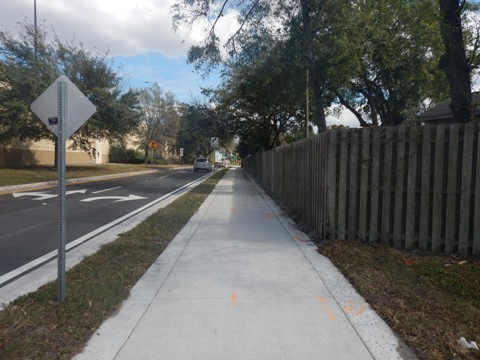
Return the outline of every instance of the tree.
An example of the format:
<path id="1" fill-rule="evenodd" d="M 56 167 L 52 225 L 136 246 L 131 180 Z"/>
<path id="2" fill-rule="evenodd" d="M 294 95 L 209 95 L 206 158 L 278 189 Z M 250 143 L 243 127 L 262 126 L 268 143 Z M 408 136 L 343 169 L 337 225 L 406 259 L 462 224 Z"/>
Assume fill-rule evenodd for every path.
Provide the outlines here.
<path id="1" fill-rule="evenodd" d="M 297 75 L 303 72 L 304 68 L 302 63 L 286 42 L 273 43 L 272 47 L 264 56 L 248 62 L 230 64 L 229 75 L 225 76 L 221 87 L 213 92 L 212 100 L 216 105 L 216 110 L 219 115 L 219 122 L 230 135 L 239 137 L 241 144 L 248 140 L 250 154 L 258 151 L 267 150 L 285 143 L 286 137 L 295 138 L 295 134 L 302 133 L 305 118 L 304 97 L 304 78 Z"/>
<path id="2" fill-rule="evenodd" d="M 34 50 L 34 28 L 29 25 L 24 25 L 23 32 L 19 33 L 18 39 L 8 33 L 0 32 L 0 121 L 0 143 L 7 144 L 14 138 L 24 141 L 29 140 L 37 141 L 43 139 L 49 139 L 54 141 L 54 136 L 38 119 L 31 115 L 29 105 L 54 81 L 56 73 L 54 57 L 55 50 L 52 44 L 46 43 L 46 34 L 42 30 L 38 34 L 38 61 L 35 63 Z"/>
<path id="3" fill-rule="evenodd" d="M 106 55 L 97 55 L 83 47 L 61 42 L 58 38 L 49 42 L 45 31 L 41 28 L 37 33 L 37 55 L 34 50 L 35 30 L 31 24 L 22 24 L 18 37 L 6 32 L 0 32 L 0 103 L 0 142 L 9 143 L 13 138 L 37 141 L 41 139 L 56 141 L 55 137 L 29 109 L 29 105 L 62 73 L 71 79 L 97 108 L 97 112 L 70 138 L 72 142 L 69 148 L 82 150 L 94 157 L 95 151 L 93 139 L 121 140 L 137 127 L 138 121 L 136 110 L 136 95 L 134 91 L 122 92 L 121 79 L 107 59 Z"/>
<path id="4" fill-rule="evenodd" d="M 224 0 L 219 7 L 214 0 L 178 0 L 175 9 L 174 25 L 178 26 L 182 22 L 190 24 L 201 18 L 211 21 L 204 44 L 190 48 L 189 59 L 200 68 L 221 62 L 243 66 L 259 76 L 258 63 L 271 56 L 275 57 L 279 46 L 288 44 L 292 52 L 296 52 L 297 58 L 284 56 L 282 61 L 287 61 L 291 72 L 296 71 L 296 76 L 305 80 L 308 70 L 308 94 L 313 97 L 312 122 L 321 133 L 325 128 L 325 117 L 332 102 L 340 103 L 355 114 L 361 126 L 394 126 L 415 118 L 416 114 L 428 104 L 432 105 L 444 100 L 448 93 L 448 83 L 444 73 L 438 66 L 445 46 L 438 28 L 439 10 L 437 0 L 341 0 L 337 1 L 283 0 L 276 2 L 265 0 L 250 0 L 235 2 Z M 221 17 L 232 9 L 239 11 L 237 31 L 233 34 L 225 45 L 226 57 L 222 58 L 219 41 L 214 29 Z M 478 37 L 467 36 L 467 50 L 472 49 L 469 64 L 478 64 Z M 290 91 L 305 92 L 304 88 L 289 87 Z M 284 101 L 284 97 L 278 95 L 275 101 Z M 271 92 L 283 91 L 272 87 Z M 299 108 L 305 105 L 298 103 Z"/>
<path id="5" fill-rule="evenodd" d="M 137 131 L 138 139 L 138 145 L 145 151 L 145 162 L 147 161 L 148 151 L 148 145 L 150 141 L 154 141 L 158 143 L 163 150 L 168 146 L 175 147 L 176 143 L 176 135 L 178 131 L 180 122 L 180 116 L 177 109 L 177 105 L 173 94 L 169 92 L 164 93 L 158 84 L 154 83 L 149 89 L 143 91 L 139 97 L 141 109 L 141 121 Z"/>
<path id="6" fill-rule="evenodd" d="M 230 37 L 225 45 L 225 49 L 230 56 L 236 56 L 243 49 L 248 47 L 251 39 L 257 40 L 257 36 L 282 35 L 288 35 L 289 26 L 287 26 L 294 16 L 298 19 L 298 7 L 301 11 L 302 33 L 302 50 L 304 62 L 303 68 L 304 80 L 308 71 L 311 71 L 316 56 L 313 50 L 313 41 L 314 35 L 317 31 L 316 27 L 312 26 L 312 16 L 322 11 L 327 1 L 299 0 L 283 0 L 276 2 L 265 0 L 250 0 L 234 3 L 229 0 L 224 0 L 221 6 L 215 6 L 216 0 L 202 0 L 198 1 L 180 0 L 172 8 L 174 13 L 173 20 L 174 29 L 178 29 L 183 23 L 191 26 L 196 22 L 202 19 L 207 20 L 214 19 L 201 46 L 191 46 L 188 56 L 188 61 L 196 64 L 197 69 L 204 67 L 207 73 L 211 67 L 221 62 L 222 58 L 219 46 L 219 39 L 216 33 L 216 26 L 218 22 L 229 8 L 236 8 L 239 12 L 238 21 L 239 25 L 235 33 Z M 317 77 L 312 76 L 312 84 L 314 104 L 314 122 L 320 132 L 326 130 L 325 108 L 326 104 L 323 96 L 322 87 Z"/>
<path id="7" fill-rule="evenodd" d="M 472 68 L 466 57 L 465 46 L 463 35 L 462 18 L 461 13 L 466 4 L 466 0 L 439 0 L 440 10 L 440 28 L 445 48 L 445 52 L 440 60 L 440 67 L 445 71 L 450 87 L 450 94 L 451 102 L 449 106 L 452 110 L 454 121 L 459 123 L 466 122 L 473 120 L 472 98 L 471 91 L 471 74 Z"/>
<path id="8" fill-rule="evenodd" d="M 336 43 L 346 43 L 343 47 L 351 54 L 346 57 L 350 59 L 349 80 L 334 90 L 339 102 L 355 114 L 362 126 L 375 125 L 396 126 L 415 115 L 422 103 L 429 99 L 435 101 L 443 100 L 446 89 L 444 78 L 437 66 L 442 47 L 440 35 L 436 27 L 438 13 L 433 0 L 421 0 L 406 2 L 402 0 L 354 2 L 349 17 L 344 19 L 343 30 L 337 34 Z"/>
<path id="9" fill-rule="evenodd" d="M 193 162 L 196 157 L 203 156 L 208 156 L 212 151 L 210 141 L 212 136 L 219 136 L 221 140 L 227 140 L 225 134 L 219 133 L 217 125 L 217 115 L 215 110 L 206 104 L 194 103 L 192 104 L 183 104 L 181 111 L 180 128 L 177 135 L 177 146 L 184 149 L 184 159 L 188 162 Z"/>

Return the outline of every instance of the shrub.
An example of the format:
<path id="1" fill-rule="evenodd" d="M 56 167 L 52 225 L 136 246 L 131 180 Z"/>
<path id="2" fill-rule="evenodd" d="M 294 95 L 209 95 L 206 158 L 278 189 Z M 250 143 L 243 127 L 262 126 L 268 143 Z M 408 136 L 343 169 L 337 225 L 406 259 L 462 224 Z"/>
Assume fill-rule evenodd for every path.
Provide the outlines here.
<path id="1" fill-rule="evenodd" d="M 109 154 L 109 162 L 114 163 L 121 163 L 138 164 L 143 163 L 143 153 L 140 152 L 133 149 L 126 149 L 122 147 L 116 146 L 111 146 Z"/>

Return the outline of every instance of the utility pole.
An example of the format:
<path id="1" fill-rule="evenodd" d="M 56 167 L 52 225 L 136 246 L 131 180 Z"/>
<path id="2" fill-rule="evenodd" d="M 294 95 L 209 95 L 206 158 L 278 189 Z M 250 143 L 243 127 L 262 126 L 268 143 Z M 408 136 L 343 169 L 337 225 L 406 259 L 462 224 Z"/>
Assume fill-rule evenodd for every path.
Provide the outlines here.
<path id="1" fill-rule="evenodd" d="M 37 11 L 36 0 L 34 0 L 34 49 L 35 63 L 37 60 L 37 22 Z"/>
<path id="2" fill-rule="evenodd" d="M 305 127 L 304 132 L 305 138 L 308 138 L 308 134 L 309 114 L 309 70 L 307 67 L 306 74 L 306 110 L 305 123 Z"/>

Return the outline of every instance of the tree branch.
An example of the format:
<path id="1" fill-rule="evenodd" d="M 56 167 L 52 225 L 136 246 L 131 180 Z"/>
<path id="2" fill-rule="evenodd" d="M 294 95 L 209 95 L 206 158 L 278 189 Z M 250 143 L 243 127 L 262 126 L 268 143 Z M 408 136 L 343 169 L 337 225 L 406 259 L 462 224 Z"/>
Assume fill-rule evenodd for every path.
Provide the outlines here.
<path id="1" fill-rule="evenodd" d="M 229 1 L 230 0 L 225 0 L 222 5 L 221 9 L 216 18 L 209 32 L 212 35 L 214 35 L 215 31 L 215 27 L 220 18 L 223 17 L 224 13 L 224 10 Z"/>
<path id="2" fill-rule="evenodd" d="M 364 121 L 362 116 L 361 115 L 355 108 L 351 106 L 341 94 L 337 92 L 334 92 L 337 97 L 342 105 L 344 106 L 349 110 L 356 116 L 359 121 L 361 126 L 363 127 L 367 127 L 371 125 Z"/>
<path id="3" fill-rule="evenodd" d="M 243 20 L 236 32 L 233 34 L 227 42 L 227 44 L 228 46 L 231 42 L 235 53 L 235 37 L 240 33 L 243 28 L 245 24 L 248 20 L 250 15 L 258 4 L 260 0 L 255 0 L 248 11 L 245 15 Z"/>

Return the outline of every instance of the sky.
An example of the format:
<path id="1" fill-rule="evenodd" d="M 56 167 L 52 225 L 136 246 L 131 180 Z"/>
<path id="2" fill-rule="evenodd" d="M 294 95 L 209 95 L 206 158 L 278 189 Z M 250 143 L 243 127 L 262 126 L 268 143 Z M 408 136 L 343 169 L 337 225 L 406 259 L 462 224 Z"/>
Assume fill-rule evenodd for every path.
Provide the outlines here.
<path id="1" fill-rule="evenodd" d="M 206 24 L 199 24 L 190 30 L 186 29 L 180 34 L 173 32 L 170 8 L 176 0 L 36 0 L 37 16 L 37 24 L 45 28 L 49 34 L 58 36 L 66 42 L 82 43 L 85 47 L 99 54 L 107 53 L 120 75 L 125 81 L 125 88 L 133 87 L 138 89 L 145 88 L 156 82 L 165 91 L 172 92 L 178 101 L 187 102 L 204 99 L 200 92 L 202 87 L 218 86 L 220 79 L 217 73 L 206 77 L 195 71 L 192 65 L 186 63 L 186 54 L 191 45 L 200 43 L 205 34 Z M 27 21 L 34 22 L 34 0 L 0 0 L 0 31 L 7 31 L 14 34 L 19 32 L 18 24 Z M 225 41 L 236 29 L 235 12 L 229 11 L 216 25 L 221 40 Z M 350 112 L 345 111 L 340 119 L 332 117 L 328 119 L 328 124 L 341 123 L 358 127 L 358 122 Z"/>
<path id="2" fill-rule="evenodd" d="M 178 100 L 187 102 L 201 97 L 200 88 L 218 84 L 219 80 L 218 74 L 204 78 L 198 73 L 194 71 L 193 66 L 186 63 L 186 54 L 192 44 L 199 44 L 205 32 L 205 26 L 199 25 L 190 31 L 179 34 L 173 32 L 170 9 L 175 0 L 36 0 L 37 16 L 37 24 L 45 28 L 49 34 L 58 36 L 68 42 L 81 43 L 88 49 L 102 55 L 108 52 L 114 66 L 125 80 L 125 87 L 145 88 L 156 82 L 163 90 L 173 92 Z M 34 22 L 34 0 L 0 0 L 0 30 L 18 34 L 19 28 L 18 23 L 29 21 Z M 235 25 L 233 19 L 234 13 L 229 13 L 219 24 L 219 33 L 227 37 Z"/>
<path id="3" fill-rule="evenodd" d="M 202 100 L 201 88 L 219 85 L 219 76 L 215 75 L 204 78 L 186 62 L 186 54 L 191 45 L 200 43 L 205 34 L 207 24 L 199 24 L 190 30 L 177 34 L 172 30 L 171 7 L 176 0 L 36 0 L 37 8 L 37 21 L 39 25 L 44 26 L 48 33 L 55 34 L 63 40 L 82 44 L 88 49 L 93 49 L 100 54 L 108 53 L 120 74 L 125 80 L 125 87 L 144 88 L 155 82 L 165 91 L 173 92 L 178 101 L 187 102 L 194 100 Z M 0 0 L 0 30 L 18 33 L 18 22 L 33 21 L 35 0 Z M 222 17 L 216 26 L 221 41 L 225 41 L 236 29 L 235 11 L 227 10 L 226 15 Z M 328 116 L 327 125 L 340 124 L 357 127 L 359 123 L 350 111 L 343 111 L 340 118 Z"/>

